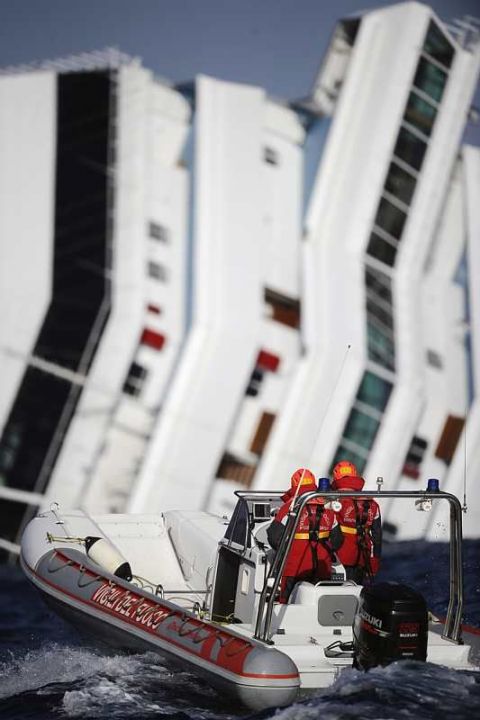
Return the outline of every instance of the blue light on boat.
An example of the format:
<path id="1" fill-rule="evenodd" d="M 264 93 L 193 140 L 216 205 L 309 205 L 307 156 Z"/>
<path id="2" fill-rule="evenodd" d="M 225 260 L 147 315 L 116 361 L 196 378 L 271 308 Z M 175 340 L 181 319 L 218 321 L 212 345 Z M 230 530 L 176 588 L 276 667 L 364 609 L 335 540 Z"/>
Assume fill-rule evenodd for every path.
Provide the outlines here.
<path id="1" fill-rule="evenodd" d="M 428 480 L 427 487 L 427 491 L 430 492 L 439 492 L 440 488 L 439 487 L 439 480 L 435 478 L 429 478 Z"/>
<path id="2" fill-rule="evenodd" d="M 328 477 L 320 477 L 318 483 L 318 489 L 321 491 L 326 491 L 330 490 L 330 481 Z"/>

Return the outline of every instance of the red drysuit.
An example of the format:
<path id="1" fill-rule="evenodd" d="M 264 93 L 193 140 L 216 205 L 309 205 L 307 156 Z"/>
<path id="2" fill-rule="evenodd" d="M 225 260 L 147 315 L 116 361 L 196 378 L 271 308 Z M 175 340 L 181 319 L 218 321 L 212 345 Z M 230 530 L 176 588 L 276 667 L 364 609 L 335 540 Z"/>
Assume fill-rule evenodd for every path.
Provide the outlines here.
<path id="1" fill-rule="evenodd" d="M 354 499 L 347 497 L 337 499 L 341 504 L 341 509 L 336 512 L 337 519 L 343 538 L 343 542 L 337 551 L 337 556 L 346 569 L 347 577 L 361 583 L 365 577 L 373 577 L 379 569 L 381 551 L 382 535 L 380 509 L 376 501 L 368 498 Z M 349 492 L 345 488 L 342 492 Z"/>
<path id="2" fill-rule="evenodd" d="M 309 580 L 316 581 L 330 578 L 331 572 L 331 551 L 336 550 L 342 541 L 342 537 L 333 511 L 325 506 L 325 499 L 315 498 L 306 505 L 301 514 L 287 559 L 285 563 L 280 588 L 280 602 L 286 602 L 295 582 L 302 580 Z M 295 495 L 296 488 L 292 488 L 282 496 L 284 503 L 280 508 L 268 531 L 269 542 L 275 550 L 279 545 Z M 317 489 L 315 484 L 309 485 L 305 484 L 299 488 L 297 496 Z"/>

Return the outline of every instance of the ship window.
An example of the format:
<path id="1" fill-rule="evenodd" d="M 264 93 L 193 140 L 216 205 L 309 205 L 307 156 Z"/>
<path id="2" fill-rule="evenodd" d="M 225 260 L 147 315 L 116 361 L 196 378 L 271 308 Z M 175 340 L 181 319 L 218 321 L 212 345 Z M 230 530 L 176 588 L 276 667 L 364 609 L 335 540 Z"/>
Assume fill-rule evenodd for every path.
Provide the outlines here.
<path id="1" fill-rule="evenodd" d="M 400 239 L 406 219 L 407 215 L 401 210 L 394 205 L 385 198 L 382 197 L 378 209 L 375 221 L 375 225 L 382 229 L 391 236 L 397 239 Z"/>
<path id="2" fill-rule="evenodd" d="M 216 473 L 216 477 L 225 480 L 231 480 L 245 487 L 250 487 L 254 477 L 256 469 L 256 465 L 249 465 L 237 459 L 231 454 L 227 452 L 223 455 Z"/>
<path id="3" fill-rule="evenodd" d="M 410 204 L 415 188 L 416 180 L 411 174 L 407 172 L 394 162 L 391 162 L 385 183 L 385 190 L 392 194 L 407 205 Z"/>
<path id="4" fill-rule="evenodd" d="M 434 456 L 444 461 L 446 465 L 450 465 L 454 455 L 465 421 L 463 417 L 457 417 L 449 415 L 446 421 L 439 441 Z"/>
<path id="5" fill-rule="evenodd" d="M 430 136 L 437 112 L 435 108 L 430 103 L 423 99 L 414 92 L 411 92 L 408 100 L 404 118 L 405 120 L 426 136 Z"/>
<path id="6" fill-rule="evenodd" d="M 388 275 L 376 269 L 370 267 L 366 267 L 365 274 L 365 281 L 367 293 L 367 310 L 377 317 L 383 324 L 390 328 L 393 328 L 391 280 Z"/>
<path id="7" fill-rule="evenodd" d="M 262 370 L 255 368 L 252 373 L 246 391 L 246 395 L 252 397 L 256 397 L 259 393 L 264 374 Z"/>
<path id="8" fill-rule="evenodd" d="M 363 402 L 381 412 L 384 411 L 388 402 L 392 388 L 392 383 L 383 379 L 369 371 L 366 371 L 359 388 L 357 395 L 357 400 Z"/>
<path id="9" fill-rule="evenodd" d="M 374 232 L 372 232 L 367 251 L 370 256 L 375 258 L 389 266 L 393 266 L 394 264 L 397 250 L 397 246 L 383 238 Z"/>
<path id="10" fill-rule="evenodd" d="M 371 449 L 380 424 L 378 420 L 366 414 L 355 408 L 352 408 L 343 435 L 345 439 L 349 440 L 366 449 Z"/>
<path id="11" fill-rule="evenodd" d="M 264 295 L 265 303 L 271 307 L 271 317 L 273 320 L 293 328 L 298 328 L 300 324 L 300 301 L 296 299 L 288 297 L 265 287 Z"/>
<path id="12" fill-rule="evenodd" d="M 149 222 L 149 231 L 148 233 L 150 238 L 163 242 L 168 242 L 168 230 L 164 226 L 154 222 Z"/>
<path id="13" fill-rule="evenodd" d="M 393 326 L 393 313 L 391 305 L 389 307 L 383 303 L 378 302 L 374 295 L 370 295 L 367 290 L 367 311 L 368 317 L 385 329 L 388 333 L 392 334 Z"/>
<path id="14" fill-rule="evenodd" d="M 27 519 L 29 520 L 36 514 L 37 508 L 22 502 L 13 501 L 4 499 L 0 499 L 0 516 L 2 519 L 2 537 L 15 542 L 20 543 L 20 534 L 19 529 L 23 527 Z M 6 561 L 6 556 L 2 550 L 2 561 Z"/>
<path id="15" fill-rule="evenodd" d="M 368 347 L 368 356 L 371 361 L 375 362 L 389 370 L 395 371 L 395 353 L 394 342 L 392 334 L 387 332 L 376 324 L 370 317 L 367 323 Z"/>
<path id="16" fill-rule="evenodd" d="M 429 365 L 438 369 L 443 369 L 443 362 L 441 357 L 439 353 L 431 349 L 427 349 L 427 361 Z"/>
<path id="17" fill-rule="evenodd" d="M 438 67 L 424 58 L 420 58 L 414 80 L 414 86 L 418 88 L 428 95 L 437 102 L 441 102 L 447 78 L 447 74 Z"/>
<path id="18" fill-rule="evenodd" d="M 351 47 L 353 47 L 360 24 L 360 20 L 356 18 L 351 19 L 345 19 L 340 22 L 342 37 L 348 44 Z"/>
<path id="19" fill-rule="evenodd" d="M 386 311 L 385 309 L 371 301 L 367 300 L 367 312 L 369 320 L 375 325 L 383 330 L 386 335 L 392 336 L 393 324 L 393 319 L 392 314 Z"/>
<path id="20" fill-rule="evenodd" d="M 367 266 L 365 276 L 366 292 L 367 300 L 366 304 L 367 316 L 368 352 L 369 359 L 390 370 L 394 371 L 394 347 L 393 324 L 393 315 L 391 285 L 391 280 L 386 274 Z"/>
<path id="21" fill-rule="evenodd" d="M 420 437 L 414 436 L 407 454 L 403 468 L 403 474 L 412 479 L 418 479 L 420 476 L 420 467 L 426 450 L 428 445 L 427 441 Z"/>
<path id="22" fill-rule="evenodd" d="M 278 153 L 272 148 L 270 147 L 265 147 L 264 150 L 264 159 L 267 164 L 274 165 L 278 165 L 279 163 Z"/>
<path id="23" fill-rule="evenodd" d="M 439 28 L 433 21 L 431 21 L 428 28 L 425 41 L 423 47 L 424 51 L 429 55 L 447 68 L 451 66 L 454 54 L 454 49 L 453 47 Z"/>
<path id="24" fill-rule="evenodd" d="M 426 150 L 426 143 L 406 128 L 402 127 L 399 132 L 399 133 L 393 154 L 402 160 L 416 170 L 420 170 Z"/>
<path id="25" fill-rule="evenodd" d="M 152 261 L 148 261 L 148 273 L 149 277 L 165 282 L 168 280 L 168 272 L 166 268 L 162 264 Z"/>
<path id="26" fill-rule="evenodd" d="M 370 407 L 379 413 L 383 412 L 388 402 L 392 388 L 392 383 L 386 381 L 369 371 L 366 371 L 359 388 L 355 404 L 352 408 L 343 433 L 342 442 L 336 452 L 332 465 L 343 459 L 350 460 L 357 465 L 357 469 L 361 473 L 367 461 L 368 452 L 372 447 L 380 425 L 380 416 L 376 417 L 368 411 Z M 361 454 L 363 448 L 365 452 L 365 457 Z M 362 403 L 364 408 L 359 407 Z"/>
<path id="27" fill-rule="evenodd" d="M 140 394 L 147 376 L 148 372 L 146 368 L 135 362 L 133 362 L 130 367 L 127 377 L 123 387 L 123 392 L 138 398 Z"/>
<path id="28" fill-rule="evenodd" d="M 263 412 L 256 431 L 250 446 L 250 451 L 258 456 L 262 455 L 275 420 L 275 414 L 267 412 Z"/>
<path id="29" fill-rule="evenodd" d="M 6 427 L 0 448 L 0 469 L 1 473 L 10 471 L 14 464 L 17 453 L 22 444 L 22 427 L 20 423 L 11 423 Z"/>

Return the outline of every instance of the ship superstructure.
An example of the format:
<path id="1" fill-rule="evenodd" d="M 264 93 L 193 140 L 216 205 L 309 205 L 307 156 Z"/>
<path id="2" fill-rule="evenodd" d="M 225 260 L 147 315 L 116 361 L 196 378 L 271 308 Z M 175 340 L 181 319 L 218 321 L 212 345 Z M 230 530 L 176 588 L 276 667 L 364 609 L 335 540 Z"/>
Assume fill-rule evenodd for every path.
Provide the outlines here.
<path id="1" fill-rule="evenodd" d="M 145 512 L 178 507 L 230 513 L 232 489 L 276 489 L 296 467 L 307 465 L 324 476 L 338 458 L 352 459 L 371 485 L 381 475 L 391 489 L 413 489 L 428 476 L 440 477 L 443 489 L 461 496 L 470 483 L 464 530 L 476 535 L 480 508 L 470 485 L 480 470 L 480 336 L 480 220 L 477 199 L 480 186 L 480 149 L 462 145 L 480 67 L 480 35 L 473 19 L 448 27 L 425 5 L 409 2 L 366 12 L 339 22 L 308 97 L 296 101 L 272 99 L 261 88 L 200 76 L 180 87 L 156 77 L 133 58 L 111 51 L 3 71 L 0 77 L 0 203 L 1 281 L 0 506 L 3 548 L 14 549 L 21 529 L 37 508 L 55 502 L 97 512 Z M 437 536 L 435 513 L 418 514 L 398 525 L 393 501 L 384 523 L 396 537 Z"/>

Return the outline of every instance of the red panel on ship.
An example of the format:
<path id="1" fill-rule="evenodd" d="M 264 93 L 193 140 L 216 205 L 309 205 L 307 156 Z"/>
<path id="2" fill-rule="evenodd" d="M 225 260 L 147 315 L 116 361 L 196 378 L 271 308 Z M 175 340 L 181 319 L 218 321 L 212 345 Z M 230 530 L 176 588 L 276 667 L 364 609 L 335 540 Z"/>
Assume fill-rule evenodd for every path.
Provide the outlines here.
<path id="1" fill-rule="evenodd" d="M 267 370 L 273 372 L 277 370 L 281 359 L 277 356 L 264 350 L 260 350 L 256 363 L 257 367 L 263 370 Z"/>
<path id="2" fill-rule="evenodd" d="M 161 350 L 165 342 L 165 336 L 155 331 L 148 328 L 144 328 L 140 341 L 142 345 L 146 345 L 156 350 Z"/>

